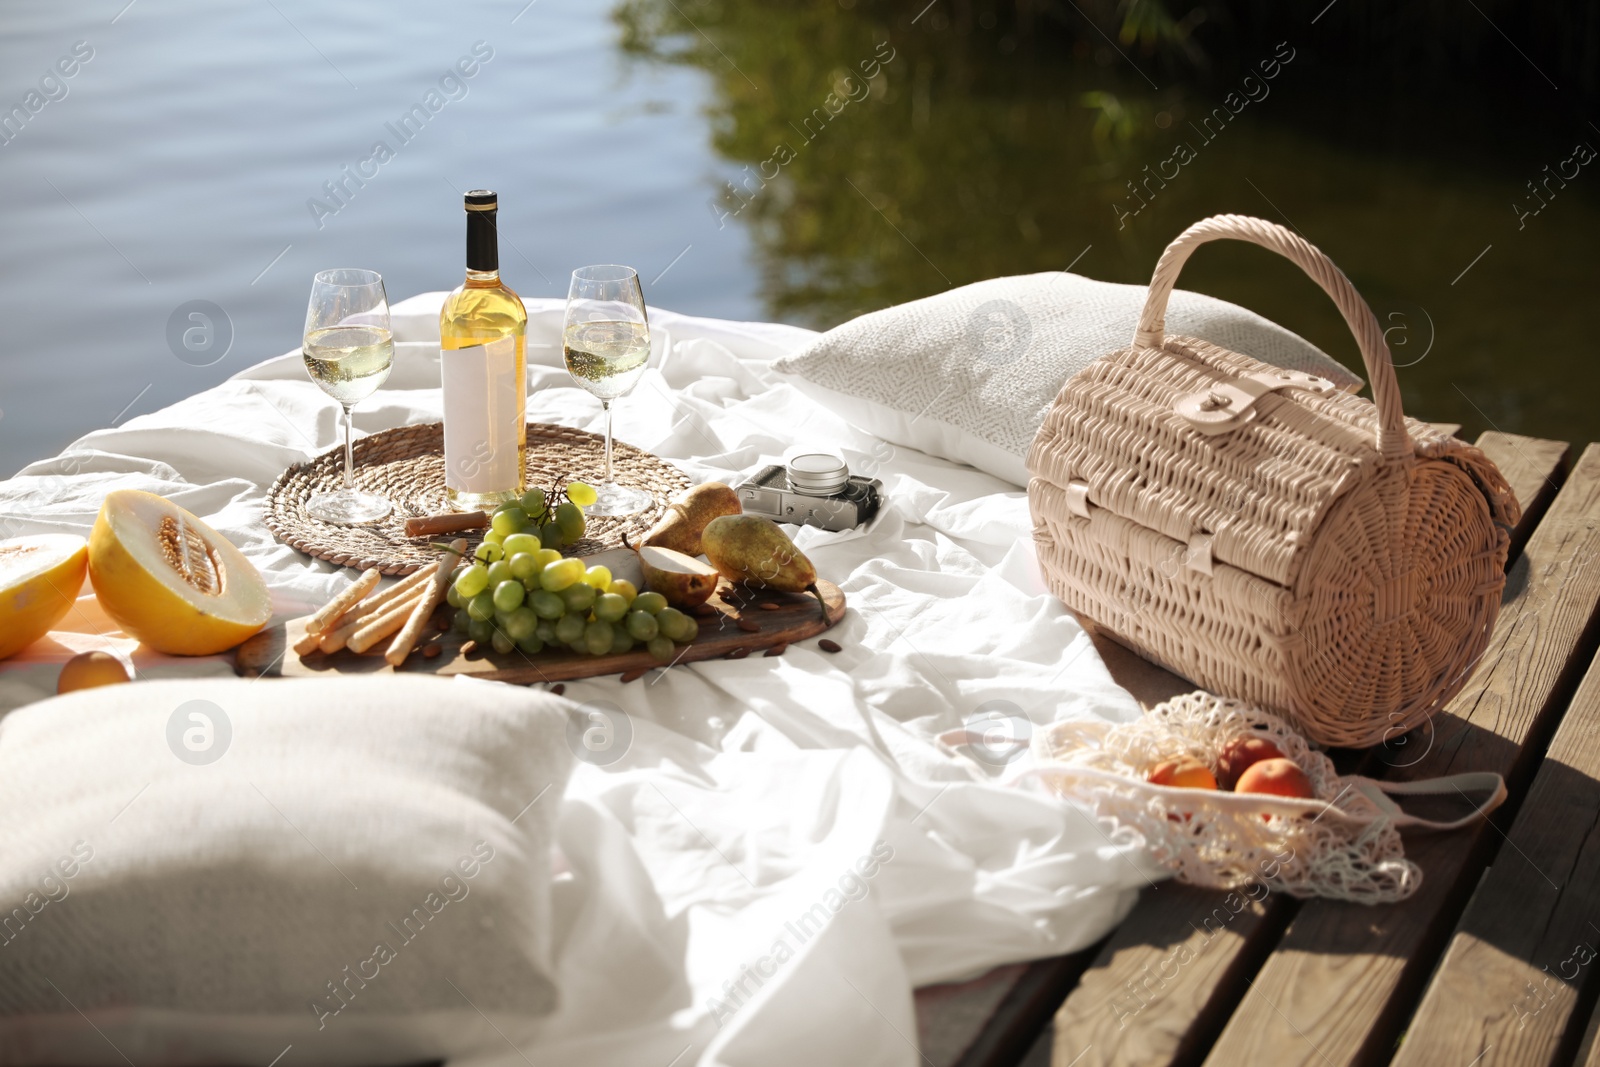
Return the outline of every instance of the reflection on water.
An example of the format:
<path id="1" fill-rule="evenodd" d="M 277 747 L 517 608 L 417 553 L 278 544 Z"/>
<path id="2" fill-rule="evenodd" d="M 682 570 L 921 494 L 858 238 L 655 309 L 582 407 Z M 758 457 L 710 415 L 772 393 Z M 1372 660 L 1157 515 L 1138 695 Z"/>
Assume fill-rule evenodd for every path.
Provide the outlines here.
<path id="1" fill-rule="evenodd" d="M 712 141 L 734 170 L 708 208 L 723 226 L 744 226 L 754 238 L 762 295 L 775 316 L 816 326 L 995 275 L 1068 268 L 1099 279 L 1145 282 L 1162 247 L 1188 223 L 1218 211 L 1257 215 L 1292 226 L 1335 259 L 1366 297 L 1386 328 L 1410 412 L 1424 418 L 1586 442 L 1600 434 L 1593 407 L 1600 367 L 1577 343 L 1594 278 L 1592 242 L 1600 230 L 1600 166 L 1582 162 L 1600 130 L 1497 98 L 1489 67 L 1479 86 L 1396 85 L 1374 91 L 1332 69 L 1304 12 L 1291 15 L 1256 55 L 1206 55 L 1203 81 L 1190 55 L 1127 54 L 1038 25 L 1022 26 L 1005 5 L 890 5 L 848 0 L 626 0 L 615 10 L 628 51 L 666 63 L 699 67 L 716 80 Z M 1186 269 L 1182 284 L 1241 303 L 1303 333 L 1352 366 L 1360 359 L 1332 303 L 1292 266 L 1256 248 L 1208 247 Z"/>

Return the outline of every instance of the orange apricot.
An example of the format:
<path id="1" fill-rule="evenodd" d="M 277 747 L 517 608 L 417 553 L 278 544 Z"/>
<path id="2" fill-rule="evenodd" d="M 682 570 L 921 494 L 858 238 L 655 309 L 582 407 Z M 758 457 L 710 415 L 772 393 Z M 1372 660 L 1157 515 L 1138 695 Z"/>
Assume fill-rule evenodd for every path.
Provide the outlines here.
<path id="1" fill-rule="evenodd" d="M 107 685 L 125 683 L 131 680 L 123 662 L 107 652 L 99 651 L 89 651 L 74 656 L 65 663 L 58 677 L 58 694 Z"/>
<path id="2" fill-rule="evenodd" d="M 1304 772 L 1293 760 L 1280 757 L 1258 761 L 1246 769 L 1238 779 L 1234 791 L 1240 793 L 1266 794 L 1286 797 L 1310 799 L 1315 797 L 1311 782 Z"/>
<path id="3" fill-rule="evenodd" d="M 1159 763 L 1150 773 L 1147 779 L 1153 784 L 1189 788 L 1214 790 L 1218 788 L 1217 782 L 1211 771 L 1202 763 L 1196 760 L 1187 758 Z"/>
<path id="4" fill-rule="evenodd" d="M 1267 759 L 1282 759 L 1285 755 L 1267 738 L 1246 736 L 1234 739 L 1224 746 L 1218 758 L 1218 769 L 1217 778 L 1221 789 L 1234 790 L 1240 777 L 1251 765 Z"/>

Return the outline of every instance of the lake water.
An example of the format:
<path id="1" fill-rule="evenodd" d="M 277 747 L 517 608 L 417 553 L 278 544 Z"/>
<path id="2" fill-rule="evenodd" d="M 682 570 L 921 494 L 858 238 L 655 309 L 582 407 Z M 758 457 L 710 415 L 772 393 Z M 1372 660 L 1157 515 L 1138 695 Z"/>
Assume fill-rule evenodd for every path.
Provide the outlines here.
<path id="1" fill-rule="evenodd" d="M 1492 84 L 1383 89 L 1338 80 L 1303 13 L 1285 15 L 1284 50 L 1213 58 L 1203 78 L 1167 61 L 1018 27 L 999 7 L 969 4 L 895 9 L 865 1 L 543 0 L 465 5 L 127 0 L 73 4 L 11 0 L 0 20 L 0 105 L 38 108 L 0 144 L 0 315 L 0 474 L 58 450 L 83 433 L 152 410 L 298 344 L 310 274 L 331 265 L 381 270 L 393 299 L 457 284 L 462 268 L 461 190 L 483 185 L 501 193 L 502 273 L 525 296 L 562 296 L 572 267 L 607 260 L 638 266 L 652 304 L 694 314 L 830 325 L 857 313 L 993 275 L 1065 268 L 1114 281 L 1144 281 L 1163 245 L 1189 222 L 1219 210 L 1257 214 L 1295 227 L 1339 261 L 1390 329 L 1409 412 L 1422 417 L 1587 442 L 1596 434 L 1597 361 L 1579 348 L 1596 278 L 1592 245 L 1600 230 L 1600 166 L 1570 164 L 1577 143 L 1600 145 L 1600 131 L 1556 109 L 1496 99 Z M 1290 267 L 1255 249 L 1202 251 L 1182 283 L 1267 313 L 1353 364 L 1354 347 L 1325 297 Z M 168 338 L 197 300 L 222 309 L 216 332 L 196 353 Z M 1573 175 L 1551 185 L 1545 166 Z"/>

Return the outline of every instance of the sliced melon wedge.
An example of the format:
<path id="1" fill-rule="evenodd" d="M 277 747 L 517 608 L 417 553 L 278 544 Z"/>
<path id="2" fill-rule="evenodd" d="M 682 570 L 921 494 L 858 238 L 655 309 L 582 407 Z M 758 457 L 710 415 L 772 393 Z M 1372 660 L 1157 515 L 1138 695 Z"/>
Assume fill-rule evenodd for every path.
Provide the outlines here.
<path id="1" fill-rule="evenodd" d="M 87 542 L 80 536 L 61 534 L 29 535 L 0 542 L 0 659 L 11 656 L 47 633 L 70 609 L 82 586 L 87 564 Z"/>
<path id="2" fill-rule="evenodd" d="M 119 490 L 107 495 L 89 540 L 89 575 L 102 608 L 131 636 L 159 652 L 182 655 L 207 655 L 230 649 L 261 628 L 271 616 L 271 601 L 264 581 L 254 565 L 234 546 L 191 513 L 159 496 L 138 490 Z"/>

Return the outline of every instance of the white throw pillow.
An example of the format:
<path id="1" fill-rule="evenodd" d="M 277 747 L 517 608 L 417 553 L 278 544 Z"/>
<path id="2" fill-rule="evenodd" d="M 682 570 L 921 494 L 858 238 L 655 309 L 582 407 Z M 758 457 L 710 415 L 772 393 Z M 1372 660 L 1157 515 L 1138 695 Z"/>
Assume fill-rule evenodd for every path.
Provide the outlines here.
<path id="1" fill-rule="evenodd" d="M 1021 487 L 1028 483 L 1025 455 L 1047 411 L 1066 380 L 1096 359 L 1129 345 L 1146 297 L 1146 286 L 1101 282 L 1061 271 L 988 280 L 862 316 L 828 331 L 799 352 L 774 364 L 798 388 L 862 429 L 892 443 L 970 465 Z M 1167 333 L 1200 338 L 1280 367 L 1311 372 L 1349 390 L 1359 388 L 1362 380 L 1299 336 L 1242 307 L 1179 289 L 1172 294 L 1167 315 Z"/>
<path id="2" fill-rule="evenodd" d="M 553 1010 L 557 994 L 549 972 L 552 827 L 571 766 L 565 700 L 511 686 L 421 677 L 150 682 L 89 690 L 23 707 L 0 724 L 0 1063 L 112 1065 L 271 1062 L 293 1045 L 287 1064 L 401 1064 L 505 1048 L 497 1033 Z"/>

